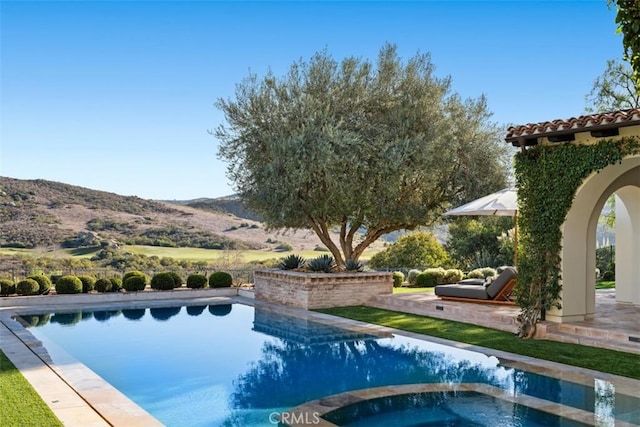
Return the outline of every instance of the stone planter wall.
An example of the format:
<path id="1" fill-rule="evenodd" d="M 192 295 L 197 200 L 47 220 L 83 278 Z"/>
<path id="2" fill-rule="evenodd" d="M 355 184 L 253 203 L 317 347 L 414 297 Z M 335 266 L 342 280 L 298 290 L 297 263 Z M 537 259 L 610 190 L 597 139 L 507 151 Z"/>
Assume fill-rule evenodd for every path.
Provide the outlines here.
<path id="1" fill-rule="evenodd" d="M 382 272 L 336 273 L 317 273 L 295 272 L 272 269 L 254 271 L 255 299 L 306 309 L 312 309 L 344 306 L 361 305 L 376 295 L 392 293 L 393 289 L 392 273 Z"/>

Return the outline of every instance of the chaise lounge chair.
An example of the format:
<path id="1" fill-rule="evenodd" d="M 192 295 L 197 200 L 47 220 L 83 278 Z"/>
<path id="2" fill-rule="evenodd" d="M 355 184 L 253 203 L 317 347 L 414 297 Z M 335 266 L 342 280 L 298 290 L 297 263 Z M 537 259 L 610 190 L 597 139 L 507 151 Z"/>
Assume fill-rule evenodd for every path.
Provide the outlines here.
<path id="1" fill-rule="evenodd" d="M 435 287 L 435 294 L 444 300 L 462 301 L 471 302 L 501 304 L 515 304 L 511 299 L 511 295 L 516 282 L 516 270 L 512 267 L 505 267 L 503 271 L 494 279 L 483 283 L 463 282 L 457 284 L 443 285 L 439 285 Z"/>

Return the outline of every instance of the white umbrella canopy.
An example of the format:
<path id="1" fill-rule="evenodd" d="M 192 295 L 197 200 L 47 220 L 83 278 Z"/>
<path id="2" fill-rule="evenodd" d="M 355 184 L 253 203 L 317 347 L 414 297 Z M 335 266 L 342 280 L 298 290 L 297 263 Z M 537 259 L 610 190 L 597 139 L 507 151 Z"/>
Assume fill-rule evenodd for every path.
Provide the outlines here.
<path id="1" fill-rule="evenodd" d="M 475 200 L 445 213 L 445 215 L 464 215 L 509 216 L 517 216 L 518 207 L 517 206 L 517 190 L 514 188 L 507 188 Z"/>
<path id="2" fill-rule="evenodd" d="M 488 216 L 513 216 L 515 229 L 514 232 L 514 264 L 517 264 L 518 234 L 517 217 L 518 213 L 517 198 L 517 190 L 514 188 L 507 188 L 475 200 L 452 210 L 445 212 L 444 215 L 461 216 L 471 216 L 475 215 Z"/>

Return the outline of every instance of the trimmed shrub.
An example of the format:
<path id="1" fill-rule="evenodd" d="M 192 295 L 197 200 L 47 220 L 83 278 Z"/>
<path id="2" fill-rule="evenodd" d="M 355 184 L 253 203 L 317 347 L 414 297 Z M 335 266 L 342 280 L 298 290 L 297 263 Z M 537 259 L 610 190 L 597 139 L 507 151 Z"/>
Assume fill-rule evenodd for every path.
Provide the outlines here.
<path id="1" fill-rule="evenodd" d="M 18 282 L 16 286 L 16 292 L 20 295 L 33 295 L 37 294 L 40 286 L 38 282 L 30 278 L 28 278 Z"/>
<path id="2" fill-rule="evenodd" d="M 38 275 L 34 275 L 27 277 L 30 279 L 34 280 L 39 284 L 39 288 L 36 292 L 40 294 L 44 294 L 48 293 L 52 286 L 52 283 L 50 279 L 46 276 L 41 274 L 36 274 Z"/>
<path id="3" fill-rule="evenodd" d="M 416 286 L 421 287 L 432 287 L 436 285 L 435 277 L 431 274 L 426 272 L 423 272 L 419 274 L 415 277 Z"/>
<path id="4" fill-rule="evenodd" d="M 281 259 L 279 264 L 279 268 L 283 270 L 291 270 L 300 268 L 304 268 L 306 264 L 305 258 L 299 255 L 291 254 Z"/>
<path id="5" fill-rule="evenodd" d="M 83 283 L 77 276 L 73 275 L 68 275 L 62 277 L 58 279 L 55 285 L 56 293 L 61 294 L 72 294 L 81 293 L 83 289 Z"/>
<path id="6" fill-rule="evenodd" d="M 482 273 L 484 278 L 491 277 L 493 277 L 497 275 L 497 273 L 496 269 L 489 267 L 485 267 L 480 269 Z"/>
<path id="7" fill-rule="evenodd" d="M 464 278 L 464 274 L 462 270 L 456 269 L 447 269 L 445 273 L 444 279 L 444 283 L 449 284 L 457 283 L 459 282 Z"/>
<path id="8" fill-rule="evenodd" d="M 205 275 L 201 274 L 192 274 L 188 276 L 187 280 L 186 285 L 188 288 L 195 289 L 204 288 L 207 284 L 207 278 Z"/>
<path id="9" fill-rule="evenodd" d="M 171 271 L 169 273 L 172 277 L 174 281 L 174 288 L 178 288 L 183 286 L 184 282 L 182 276 L 180 276 L 177 272 Z"/>
<path id="10" fill-rule="evenodd" d="M 0 279 L 0 294 L 3 295 L 10 295 L 16 293 L 16 288 L 15 284 L 12 280 L 8 279 Z"/>
<path id="11" fill-rule="evenodd" d="M 408 273 L 407 280 L 410 285 L 416 285 L 416 276 L 422 272 L 421 270 L 415 269 L 411 269 Z"/>
<path id="12" fill-rule="evenodd" d="M 122 281 L 123 285 L 124 283 L 129 277 L 134 276 L 142 276 L 146 277 L 146 274 L 141 271 L 137 270 L 133 270 L 126 272 L 123 276 Z"/>
<path id="13" fill-rule="evenodd" d="M 314 272 L 321 272 L 330 273 L 336 266 L 334 258 L 329 255 L 325 254 L 315 258 L 309 260 L 307 264 L 309 269 Z"/>
<path id="14" fill-rule="evenodd" d="M 281 243 L 274 249 L 275 251 L 282 252 L 293 251 L 293 249 L 294 249 L 292 245 L 287 243 Z"/>
<path id="15" fill-rule="evenodd" d="M 93 290 L 94 290 L 94 286 L 96 281 L 96 278 L 92 276 L 88 275 L 80 275 L 82 276 L 78 276 L 78 277 L 81 281 L 83 285 L 82 291 L 83 293 L 87 293 Z"/>
<path id="16" fill-rule="evenodd" d="M 148 277 L 143 273 L 140 274 L 129 275 L 126 279 L 123 280 L 123 287 L 126 291 L 130 292 L 143 291 L 148 283 Z"/>
<path id="17" fill-rule="evenodd" d="M 101 292 L 107 292 L 111 291 L 112 287 L 112 283 L 110 279 L 104 278 L 100 278 L 95 282 L 94 287 L 96 291 Z"/>
<path id="18" fill-rule="evenodd" d="M 121 278 L 117 277 L 113 277 L 108 279 L 110 280 L 112 286 L 111 287 L 111 291 L 114 292 L 118 292 L 122 289 L 122 285 L 123 281 Z"/>
<path id="19" fill-rule="evenodd" d="M 220 272 L 215 272 L 210 275 L 209 280 L 209 287 L 213 288 L 231 287 L 233 280 L 230 274 L 225 272 L 219 271 Z"/>
<path id="20" fill-rule="evenodd" d="M 403 285 L 405 277 L 403 273 L 398 271 L 397 271 L 393 273 L 393 286 L 396 287 L 400 287 Z"/>
<path id="21" fill-rule="evenodd" d="M 172 290 L 175 286 L 175 282 L 173 276 L 170 272 L 162 272 L 154 275 L 151 280 L 150 285 L 152 289 L 159 290 Z"/>
<path id="22" fill-rule="evenodd" d="M 445 279 L 446 271 L 445 269 L 441 267 L 436 267 L 438 268 L 431 268 L 425 269 L 423 273 L 425 273 L 429 274 L 433 277 L 435 285 L 443 284 L 445 283 Z"/>

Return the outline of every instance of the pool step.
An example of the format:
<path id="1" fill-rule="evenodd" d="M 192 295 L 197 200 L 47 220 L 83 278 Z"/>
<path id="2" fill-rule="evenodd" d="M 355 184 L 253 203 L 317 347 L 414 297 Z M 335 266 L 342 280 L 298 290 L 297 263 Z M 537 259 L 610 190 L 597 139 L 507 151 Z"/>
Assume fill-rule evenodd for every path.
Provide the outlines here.
<path id="1" fill-rule="evenodd" d="M 640 354 L 640 337 L 621 330 L 616 331 L 612 331 L 573 324 L 568 323 L 564 324 L 552 324 L 546 324 L 546 333 L 544 339 L 610 349 L 628 352 L 636 354 Z"/>
<path id="2" fill-rule="evenodd" d="M 456 321 L 478 325 L 515 333 L 518 328 L 516 318 L 520 311 L 518 307 L 508 306 L 498 306 L 486 304 L 478 304 L 462 302 L 444 301 L 429 293 L 408 293 L 406 294 L 391 294 L 379 295 L 369 300 L 366 304 L 368 306 L 390 310 Z"/>

